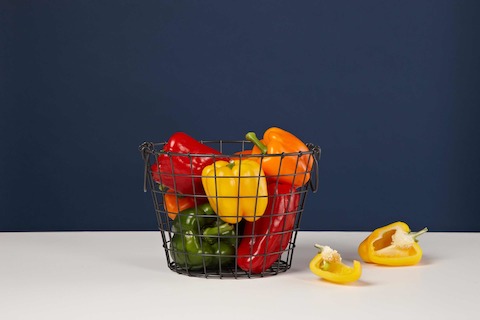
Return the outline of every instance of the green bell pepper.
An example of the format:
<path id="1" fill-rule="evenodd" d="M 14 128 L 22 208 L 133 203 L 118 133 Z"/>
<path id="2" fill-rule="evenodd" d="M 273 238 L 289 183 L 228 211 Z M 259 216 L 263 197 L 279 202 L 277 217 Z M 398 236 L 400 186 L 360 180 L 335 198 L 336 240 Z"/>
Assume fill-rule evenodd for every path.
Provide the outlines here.
<path id="1" fill-rule="evenodd" d="M 197 270 L 205 268 L 223 268 L 234 262 L 234 257 L 236 250 L 236 235 L 234 226 L 219 219 L 209 203 L 206 203 L 195 207 L 183 210 L 177 215 L 173 221 L 172 226 L 173 237 L 171 243 L 171 256 L 173 260 L 179 268 L 191 270 Z"/>

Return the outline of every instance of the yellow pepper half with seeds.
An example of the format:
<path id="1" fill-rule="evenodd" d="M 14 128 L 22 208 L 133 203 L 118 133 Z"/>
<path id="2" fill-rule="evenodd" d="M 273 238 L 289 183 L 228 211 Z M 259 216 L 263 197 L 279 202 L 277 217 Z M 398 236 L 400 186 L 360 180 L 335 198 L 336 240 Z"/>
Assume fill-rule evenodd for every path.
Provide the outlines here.
<path id="1" fill-rule="evenodd" d="M 404 266 L 415 265 L 421 260 L 423 252 L 418 243 L 417 237 L 428 231 L 427 227 L 415 233 L 411 232 L 410 228 L 406 223 L 399 221 L 374 230 L 358 247 L 358 252 L 361 258 L 366 262 L 389 266 Z"/>
<path id="2" fill-rule="evenodd" d="M 337 283 L 344 284 L 356 281 L 360 278 L 362 271 L 360 262 L 355 260 L 353 262 L 353 268 L 342 263 L 342 259 L 339 253 L 328 246 L 323 246 L 316 244 L 315 247 L 319 249 L 318 254 L 310 261 L 309 268 L 314 274 L 328 281 Z"/>
<path id="3" fill-rule="evenodd" d="M 202 170 L 202 183 L 210 204 L 219 217 L 224 221 L 233 224 L 237 223 L 243 218 L 248 221 L 253 222 L 262 216 L 266 209 L 268 202 L 268 197 L 267 184 L 265 175 L 258 162 L 251 160 L 233 160 L 229 162 L 220 160 L 206 167 Z"/>

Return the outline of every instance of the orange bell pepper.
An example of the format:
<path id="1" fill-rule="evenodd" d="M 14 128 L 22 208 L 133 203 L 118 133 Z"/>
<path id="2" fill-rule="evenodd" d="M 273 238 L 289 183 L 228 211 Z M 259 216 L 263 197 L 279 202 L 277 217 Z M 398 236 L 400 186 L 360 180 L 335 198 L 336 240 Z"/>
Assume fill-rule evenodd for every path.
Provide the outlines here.
<path id="1" fill-rule="evenodd" d="M 403 222 L 399 221 L 374 230 L 369 236 L 362 241 L 358 248 L 358 252 L 361 258 L 366 262 L 389 266 L 406 266 L 418 264 L 422 257 L 422 250 L 418 243 L 417 237 L 429 230 L 425 228 L 417 232 L 411 232 L 409 226 Z"/>
<path id="2" fill-rule="evenodd" d="M 174 220 L 177 214 L 181 211 L 191 208 L 195 206 L 195 199 L 191 197 L 182 196 L 175 193 L 174 189 L 169 189 L 164 195 L 164 207 L 169 217 Z"/>
<path id="3" fill-rule="evenodd" d="M 251 153 L 252 155 L 261 154 L 266 154 L 271 156 L 266 156 L 262 159 L 258 158 L 262 164 L 262 168 L 266 175 L 276 177 L 279 181 L 292 184 L 296 187 L 304 186 L 309 181 L 314 159 L 311 154 L 300 154 L 303 152 L 310 152 L 309 148 L 301 140 L 291 133 L 277 127 L 272 127 L 265 131 L 262 140 L 259 140 L 254 132 L 250 132 L 246 134 L 246 139 L 252 142 L 254 146 Z"/>
<path id="4" fill-rule="evenodd" d="M 246 159 L 253 160 L 258 162 L 256 157 L 250 157 L 248 156 L 252 154 L 252 150 L 242 150 L 244 151 L 240 151 L 233 153 L 235 154 L 230 157 L 230 160 L 240 160 L 241 158 Z"/>

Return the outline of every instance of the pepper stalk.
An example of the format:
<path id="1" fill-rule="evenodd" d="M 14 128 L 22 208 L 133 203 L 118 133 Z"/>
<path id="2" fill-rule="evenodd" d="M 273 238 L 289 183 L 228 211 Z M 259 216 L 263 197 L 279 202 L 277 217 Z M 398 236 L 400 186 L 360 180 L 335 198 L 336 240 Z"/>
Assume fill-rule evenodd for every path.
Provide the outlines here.
<path id="1" fill-rule="evenodd" d="M 260 141 L 256 135 L 255 132 L 248 132 L 245 137 L 246 137 L 247 140 L 251 141 L 254 145 L 258 147 L 261 152 L 261 154 L 266 154 L 267 152 L 267 146 Z"/>

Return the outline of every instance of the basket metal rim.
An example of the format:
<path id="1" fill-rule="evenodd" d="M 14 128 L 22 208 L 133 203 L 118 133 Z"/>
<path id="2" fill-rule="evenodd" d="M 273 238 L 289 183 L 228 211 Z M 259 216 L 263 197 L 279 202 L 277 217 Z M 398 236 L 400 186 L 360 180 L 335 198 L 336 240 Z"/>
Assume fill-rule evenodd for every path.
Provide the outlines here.
<path id="1" fill-rule="evenodd" d="M 225 153 L 218 154 L 208 153 L 183 153 L 168 151 L 164 151 L 162 147 L 167 144 L 166 140 L 165 142 L 145 142 L 140 145 L 139 149 L 144 152 L 147 152 L 151 154 L 161 155 L 186 157 L 190 156 L 199 157 L 226 158 L 224 157 L 252 158 L 275 157 L 279 157 L 294 156 L 315 154 L 320 152 L 321 148 L 317 145 L 310 143 L 306 143 L 306 146 L 310 149 L 307 151 L 287 152 L 262 154 L 243 154 L 239 153 L 235 154 Z M 253 143 L 247 140 L 199 140 L 203 144 L 211 143 L 228 144 L 242 144 L 243 147 L 246 144 L 254 145 Z"/>

